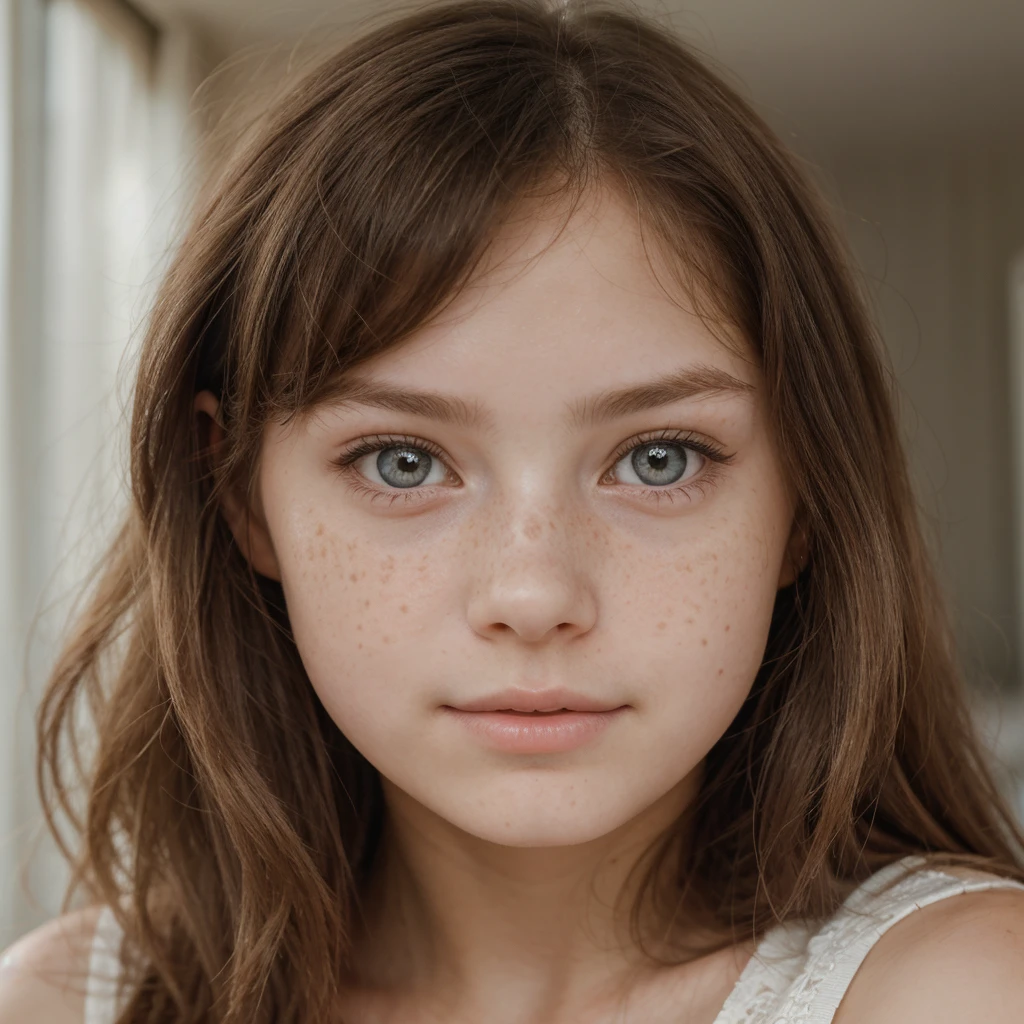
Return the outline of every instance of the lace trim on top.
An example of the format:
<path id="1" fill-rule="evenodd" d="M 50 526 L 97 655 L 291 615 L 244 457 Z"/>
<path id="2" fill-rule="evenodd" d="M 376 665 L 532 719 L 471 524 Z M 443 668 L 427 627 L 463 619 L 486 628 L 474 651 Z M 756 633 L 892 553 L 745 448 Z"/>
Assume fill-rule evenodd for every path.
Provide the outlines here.
<path id="1" fill-rule="evenodd" d="M 900 879 L 905 872 L 924 864 L 926 859 L 915 856 L 896 861 L 869 878 L 849 896 L 836 914 L 823 923 L 785 922 L 766 933 L 725 1002 L 713 1024 L 829 1024 L 847 988 L 872 946 L 889 928 L 915 910 L 941 899 L 968 892 L 997 888 L 1015 888 L 1024 891 L 1024 884 L 994 875 L 963 878 L 934 869 L 923 869 Z"/>

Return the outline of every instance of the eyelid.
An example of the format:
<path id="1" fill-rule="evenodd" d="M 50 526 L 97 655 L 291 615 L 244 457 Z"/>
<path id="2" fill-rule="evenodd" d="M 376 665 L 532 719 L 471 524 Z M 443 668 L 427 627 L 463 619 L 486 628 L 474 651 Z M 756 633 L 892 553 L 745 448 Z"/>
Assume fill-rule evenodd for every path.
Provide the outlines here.
<path id="1" fill-rule="evenodd" d="M 372 434 L 359 439 L 347 448 L 339 457 L 334 460 L 337 464 L 348 465 L 364 455 L 390 447 L 403 445 L 413 448 L 424 450 L 444 462 L 446 455 L 441 448 L 434 443 L 421 438 L 404 435 L 382 434 Z"/>
<path id="2" fill-rule="evenodd" d="M 721 446 L 691 431 L 674 428 L 664 428 L 651 432 L 643 432 L 623 442 L 612 457 L 612 462 L 616 463 L 625 455 L 642 445 L 659 441 L 672 442 L 686 448 L 691 448 L 706 458 L 714 462 L 729 464 L 735 460 L 735 453 L 727 454 Z"/>
<path id="3" fill-rule="evenodd" d="M 621 443 L 611 458 L 613 464 L 640 445 L 660 441 L 671 441 L 685 447 L 690 447 L 710 459 L 728 464 L 735 460 L 735 453 L 728 454 L 717 444 L 692 431 L 676 428 L 663 428 L 658 430 L 637 434 Z M 387 447 L 405 445 L 426 451 L 447 464 L 447 454 L 436 444 L 428 440 L 407 435 L 383 434 L 372 434 L 359 439 L 350 446 L 334 462 L 340 465 L 348 465 L 364 455 Z"/>

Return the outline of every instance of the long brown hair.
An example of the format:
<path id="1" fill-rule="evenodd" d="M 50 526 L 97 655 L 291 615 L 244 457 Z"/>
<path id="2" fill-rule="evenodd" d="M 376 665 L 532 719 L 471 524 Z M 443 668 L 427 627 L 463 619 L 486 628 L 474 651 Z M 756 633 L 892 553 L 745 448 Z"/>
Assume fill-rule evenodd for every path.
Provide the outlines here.
<path id="1" fill-rule="evenodd" d="M 311 688 L 291 636 L 280 584 L 254 574 L 217 510 L 225 489 L 253 487 L 264 425 L 313 406 L 354 366 L 396 344 L 439 312 L 469 279 L 502 221 L 527 197 L 574 202 L 599 181 L 619 188 L 689 281 L 740 329 L 760 363 L 780 453 L 797 494 L 811 557 L 795 582 L 779 591 L 763 663 L 740 714 L 708 755 L 700 797 L 688 813 L 688 843 L 666 836 L 649 863 L 650 878 L 675 856 L 674 914 L 682 902 L 725 943 L 760 933 L 780 919 L 829 915 L 855 883 L 891 860 L 914 853 L 966 863 L 1024 880 L 1023 837 L 1001 797 L 971 724 L 943 598 L 920 531 L 879 341 L 825 207 L 793 158 L 747 104 L 674 35 L 629 7 L 607 2 L 550 5 L 540 0 L 462 0 L 418 8 L 352 40 L 289 88 L 235 153 L 195 216 L 160 292 L 142 350 L 131 422 L 131 508 L 59 657 L 39 715 L 39 779 L 48 815 L 69 814 L 79 837 L 71 889 L 112 906 L 138 955 L 123 1022 L 304 1022 L 326 1018 L 350 960 L 356 915 L 385 819 L 378 774 L 331 722 Z M 225 458 L 211 466 L 193 416 L 194 394 L 208 387 L 222 398 Z M 92 762 L 69 774 L 63 755 L 80 699 L 91 707 L 99 742 Z M 76 814 L 75 791 L 86 787 L 85 814 Z"/>

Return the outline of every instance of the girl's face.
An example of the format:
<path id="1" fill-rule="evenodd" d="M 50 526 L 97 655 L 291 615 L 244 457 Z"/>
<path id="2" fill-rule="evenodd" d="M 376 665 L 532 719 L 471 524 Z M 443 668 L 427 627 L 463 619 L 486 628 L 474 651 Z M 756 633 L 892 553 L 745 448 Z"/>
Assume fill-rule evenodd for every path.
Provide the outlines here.
<path id="1" fill-rule="evenodd" d="M 693 790 L 703 759 L 743 704 L 762 659 L 776 590 L 793 578 L 787 551 L 794 509 L 769 432 L 757 367 L 716 340 L 702 322 L 666 297 L 649 266 L 631 208 L 608 192 L 581 208 L 552 248 L 555 220 L 538 217 L 507 227 L 492 253 L 497 261 L 437 322 L 355 371 L 371 387 L 358 401 L 331 402 L 265 435 L 254 537 L 246 548 L 258 571 L 281 580 L 297 645 L 313 686 L 337 726 L 380 772 L 390 793 L 479 838 L 510 846 L 571 845 L 604 836 L 656 803 Z M 492 707 L 546 710 L 590 703 L 607 711 L 557 716 L 452 711 L 493 696 Z M 532 701 L 530 691 L 571 691 Z M 701 390 L 717 377 L 734 388 Z"/>

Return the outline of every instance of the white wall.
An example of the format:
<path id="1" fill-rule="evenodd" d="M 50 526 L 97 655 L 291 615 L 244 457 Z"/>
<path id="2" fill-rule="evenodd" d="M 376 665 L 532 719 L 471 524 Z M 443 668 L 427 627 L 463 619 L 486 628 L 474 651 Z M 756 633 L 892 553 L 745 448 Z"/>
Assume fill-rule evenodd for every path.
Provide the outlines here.
<path id="1" fill-rule="evenodd" d="M 966 667 L 975 682 L 1016 682 L 1021 673 L 1017 628 L 1009 360 L 1008 273 L 1013 259 L 1024 246 L 1024 148 L 951 146 L 859 151 L 819 158 L 823 184 L 833 198 L 872 297 L 902 392 L 901 414 L 921 506 L 952 601 Z"/>
<path id="2" fill-rule="evenodd" d="M 177 239 L 176 231 L 191 200 L 191 156 L 196 132 L 191 112 L 192 93 L 203 70 L 187 30 L 171 24 L 156 38 L 117 0 L 26 0 L 17 4 L 0 0 L 0 53 L 18 58 L 0 62 L 0 227 L 0 342 L 0 656 L 0 948 L 58 910 L 67 880 L 65 866 L 44 827 L 36 789 L 35 712 L 72 604 L 126 495 L 121 485 L 126 451 L 124 383 L 147 312 L 150 292 Z"/>

